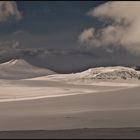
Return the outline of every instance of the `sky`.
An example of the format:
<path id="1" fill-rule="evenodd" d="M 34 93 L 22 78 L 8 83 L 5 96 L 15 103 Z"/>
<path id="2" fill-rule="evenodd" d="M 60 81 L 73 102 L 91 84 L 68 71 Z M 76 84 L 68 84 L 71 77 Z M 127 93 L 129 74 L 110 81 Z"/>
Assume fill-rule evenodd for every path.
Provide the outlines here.
<path id="1" fill-rule="evenodd" d="M 60 73 L 70 73 L 85 70 L 91 67 L 104 66 L 116 66 L 114 65 L 131 66 L 140 65 L 140 15 L 138 14 L 140 11 L 140 2 L 134 1 L 135 2 L 107 1 L 39 1 L 0 1 L 0 63 L 13 59 L 18 58 L 24 59 L 36 66 L 45 67 Z"/>

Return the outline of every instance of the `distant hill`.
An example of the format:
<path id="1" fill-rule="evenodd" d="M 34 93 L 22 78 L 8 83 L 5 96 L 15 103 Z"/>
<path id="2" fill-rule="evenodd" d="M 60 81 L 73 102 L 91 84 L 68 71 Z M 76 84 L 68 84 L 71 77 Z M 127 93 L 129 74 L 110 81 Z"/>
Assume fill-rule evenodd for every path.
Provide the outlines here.
<path id="1" fill-rule="evenodd" d="M 18 79 L 24 79 L 37 77 L 41 76 L 45 76 L 53 74 L 54 74 L 56 73 L 48 69 L 44 68 L 40 68 L 32 65 L 25 61 L 26 60 L 20 59 L 13 59 L 9 61 L 4 63 L 0 64 L 0 79 L 9 79 L 13 80 Z"/>
<path id="2" fill-rule="evenodd" d="M 132 68 L 119 66 L 114 66 L 116 67 L 106 67 L 92 68 L 86 71 L 80 73 L 81 76 L 80 77 L 84 78 L 99 79 L 113 79 L 111 80 L 120 79 L 125 79 L 123 80 L 132 79 L 138 79 L 139 81 L 140 77 L 140 72 L 139 72 Z"/>
<path id="3" fill-rule="evenodd" d="M 49 76 L 45 76 L 34 78 L 32 79 L 37 80 L 46 80 L 44 79 L 48 80 L 63 81 L 77 81 L 77 80 L 82 82 L 86 80 L 132 80 L 130 79 L 136 80 L 140 80 L 140 72 L 135 70 L 135 69 L 127 67 L 117 66 L 113 66 L 115 67 L 105 67 L 91 68 L 85 71 L 77 73 L 65 74 L 57 74 Z"/>

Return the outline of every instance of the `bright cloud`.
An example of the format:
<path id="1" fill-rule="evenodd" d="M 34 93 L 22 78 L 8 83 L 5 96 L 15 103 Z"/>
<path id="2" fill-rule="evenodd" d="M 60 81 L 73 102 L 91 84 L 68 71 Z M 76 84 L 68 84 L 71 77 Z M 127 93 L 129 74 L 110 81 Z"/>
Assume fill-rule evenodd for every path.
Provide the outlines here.
<path id="1" fill-rule="evenodd" d="M 140 2 L 134 1 L 135 2 L 125 1 L 111 1 L 113 2 L 108 2 L 99 6 L 88 12 L 88 16 L 89 15 L 92 17 L 99 19 L 103 22 L 104 22 L 108 21 L 108 25 L 100 29 L 96 29 L 93 27 L 90 28 L 83 31 L 79 37 L 80 42 L 92 47 L 104 47 L 115 46 L 115 47 L 119 46 L 123 47 L 133 53 L 137 53 L 140 54 L 140 6 Z"/>
<path id="2" fill-rule="evenodd" d="M 20 20 L 22 17 L 22 15 L 18 9 L 17 6 L 16 2 L 12 1 L 0 1 L 0 22 L 5 22 L 9 20 L 10 19 Z"/>

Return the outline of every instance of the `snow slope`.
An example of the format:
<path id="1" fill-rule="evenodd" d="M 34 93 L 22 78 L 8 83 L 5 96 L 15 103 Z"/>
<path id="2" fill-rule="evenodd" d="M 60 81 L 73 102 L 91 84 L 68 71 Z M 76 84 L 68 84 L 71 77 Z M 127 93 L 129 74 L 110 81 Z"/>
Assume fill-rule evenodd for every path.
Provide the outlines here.
<path id="1" fill-rule="evenodd" d="M 23 79 L 37 77 L 41 76 L 45 76 L 53 74 L 54 74 L 56 73 L 50 70 L 36 67 L 30 64 L 24 60 L 22 59 L 13 59 L 13 60 L 0 64 L 0 79 L 8 79 L 12 80 L 17 79 Z"/>

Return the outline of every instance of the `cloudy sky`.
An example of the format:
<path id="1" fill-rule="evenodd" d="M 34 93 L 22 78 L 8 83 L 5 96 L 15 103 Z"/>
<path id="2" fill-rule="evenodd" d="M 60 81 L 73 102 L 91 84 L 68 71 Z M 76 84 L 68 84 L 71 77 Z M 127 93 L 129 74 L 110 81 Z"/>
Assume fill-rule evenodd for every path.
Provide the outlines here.
<path id="1" fill-rule="evenodd" d="M 105 66 L 111 66 L 118 65 L 129 66 L 140 65 L 140 13 L 140 2 L 114 1 L 71 1 L 73 2 L 67 1 L 63 2 L 63 1 L 58 2 L 52 1 L 45 2 L 26 1 L 28 2 L 20 1 L 22 2 L 6 1 L 0 1 L 0 63 L 4 62 L 14 58 L 21 58 L 26 60 L 35 65 L 48 68 L 61 73 L 75 72 L 79 71 L 84 70 L 90 67 Z"/>

